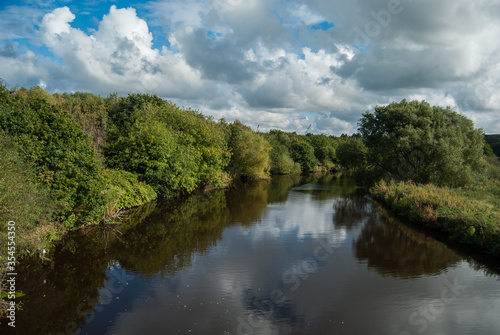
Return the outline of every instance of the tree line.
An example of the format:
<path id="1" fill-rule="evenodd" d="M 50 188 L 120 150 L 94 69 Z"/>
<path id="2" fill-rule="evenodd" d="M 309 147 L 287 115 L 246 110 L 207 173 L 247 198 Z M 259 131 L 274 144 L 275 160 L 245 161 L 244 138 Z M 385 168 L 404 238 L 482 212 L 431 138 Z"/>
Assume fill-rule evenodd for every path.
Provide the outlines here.
<path id="1" fill-rule="evenodd" d="M 312 134 L 302 135 L 275 130 L 265 133 L 257 132 L 237 121 L 229 123 L 223 119 L 216 121 L 196 110 L 180 107 L 155 95 L 135 94 L 119 97 L 115 94 L 103 97 L 88 93 L 50 93 L 38 86 L 30 88 L 18 87 L 10 89 L 3 82 L 0 87 L 0 137 L 2 186 L 1 215 L 2 222 L 17 217 L 33 226 L 54 221 L 68 228 L 74 228 L 86 223 L 113 219 L 120 209 L 142 204 L 159 196 L 166 198 L 181 194 L 188 194 L 198 188 L 211 188 L 225 186 L 231 179 L 240 178 L 247 180 L 265 178 L 272 174 L 291 174 L 319 171 L 330 171 L 339 167 L 335 152 L 340 143 L 348 138 Z"/>
<path id="2" fill-rule="evenodd" d="M 360 185 L 371 185 L 383 177 L 449 186 L 464 186 L 486 178 L 488 167 L 483 155 L 491 150 L 484 140 L 482 132 L 474 128 L 472 121 L 448 108 L 432 107 L 427 102 L 405 101 L 375 108 L 375 113 L 366 112 L 359 122 L 359 134 L 340 137 L 309 133 L 305 135 L 273 129 L 267 133 L 255 131 L 238 121 L 230 123 L 207 116 L 196 110 L 180 107 L 155 95 L 135 94 L 120 97 L 115 94 L 103 97 L 88 93 L 50 93 L 38 86 L 30 88 L 18 87 L 10 89 L 2 82 L 0 86 L 0 211 L 0 218 L 4 223 L 13 218 L 23 223 L 19 229 L 29 248 L 46 244 L 61 231 L 79 227 L 83 224 L 117 220 L 121 209 L 139 205 L 160 197 L 166 198 L 192 192 L 196 189 L 222 187 L 235 177 L 247 180 L 265 178 L 273 174 L 291 174 L 339 171 L 354 175 Z"/>

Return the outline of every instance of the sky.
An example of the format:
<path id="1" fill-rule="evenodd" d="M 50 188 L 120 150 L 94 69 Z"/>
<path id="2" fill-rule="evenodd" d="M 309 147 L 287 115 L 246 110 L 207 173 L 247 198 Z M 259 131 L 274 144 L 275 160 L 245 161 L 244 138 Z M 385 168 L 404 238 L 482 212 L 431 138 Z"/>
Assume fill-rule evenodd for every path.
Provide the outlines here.
<path id="1" fill-rule="evenodd" d="M 500 0 L 309 0 L 175 0 L 141 1 L 1 0 L 0 5 L 0 77 L 9 87 L 38 85 L 52 92 L 85 91 L 100 95 L 139 93 L 155 94 L 178 105 L 200 110 L 203 114 L 232 121 L 236 119 L 260 131 L 279 129 L 300 133 L 351 134 L 356 132 L 358 119 L 368 110 L 400 100 L 425 100 L 432 105 L 450 107 L 472 119 L 487 134 L 500 133 Z"/>

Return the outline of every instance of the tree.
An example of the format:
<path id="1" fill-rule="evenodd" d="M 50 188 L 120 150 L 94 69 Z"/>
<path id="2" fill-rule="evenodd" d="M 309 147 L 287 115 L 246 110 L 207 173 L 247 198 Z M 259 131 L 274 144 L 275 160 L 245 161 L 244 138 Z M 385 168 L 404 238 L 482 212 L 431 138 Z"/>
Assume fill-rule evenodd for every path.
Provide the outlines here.
<path id="1" fill-rule="evenodd" d="M 237 120 L 232 124 L 230 126 L 231 132 L 231 136 L 229 144 L 233 154 L 228 168 L 231 173 L 248 179 L 257 179 L 266 177 L 269 169 L 269 151 L 272 149 L 269 143 L 261 134 L 255 133 L 249 128 L 245 126 Z"/>
<path id="2" fill-rule="evenodd" d="M 453 111 L 449 108 L 430 106 L 427 102 L 411 101 L 403 100 L 399 103 L 394 102 L 386 106 L 377 106 L 374 113 L 367 111 L 359 121 L 359 130 L 362 135 L 368 150 L 368 162 L 386 171 L 394 178 L 404 180 L 410 179 L 420 183 L 432 183 L 443 186 L 463 186 L 471 183 L 484 172 L 485 164 L 483 157 L 483 136 L 482 131 L 474 128 L 473 122 L 464 116 Z"/>
<path id="3" fill-rule="evenodd" d="M 337 142 L 335 138 L 331 136 L 330 137 L 324 134 L 314 134 L 308 133 L 305 137 L 307 138 L 314 149 L 314 154 L 320 163 L 325 164 L 333 163 L 336 156 L 335 149 L 336 151 Z"/>
<path id="4" fill-rule="evenodd" d="M 0 129 L 5 131 L 19 147 L 20 156 L 25 162 L 30 162 L 39 182 L 47 184 L 51 192 L 51 198 L 63 204 L 62 217 L 67 218 L 73 213 L 77 213 L 77 218 L 83 221 L 96 221 L 100 216 L 105 203 L 104 197 L 101 192 L 104 187 L 104 181 L 94 148 L 89 138 L 82 130 L 80 125 L 60 110 L 54 102 L 57 98 L 38 87 L 28 90 L 8 90 L 3 84 L 0 88 Z"/>
<path id="5" fill-rule="evenodd" d="M 338 147 L 336 151 L 336 156 L 339 164 L 344 168 L 348 170 L 352 170 L 364 166 L 366 163 L 366 148 L 361 138 L 353 137 L 349 137 L 351 138 L 344 139 Z"/>
<path id="6" fill-rule="evenodd" d="M 496 156 L 500 157 L 500 135 L 485 135 L 485 140 L 489 145 L 493 152 Z M 490 151 L 487 149 L 486 149 L 486 150 Z"/>
<path id="7" fill-rule="evenodd" d="M 293 154 L 294 161 L 299 163 L 301 167 L 302 172 L 312 172 L 316 170 L 318 162 L 318 160 L 314 154 L 314 147 L 305 140 L 298 137 L 293 140 L 292 146 Z"/>
<path id="8" fill-rule="evenodd" d="M 215 186 L 222 186 L 226 176 L 224 171 L 230 160 L 230 153 L 228 149 L 223 125 L 215 122 L 196 111 L 181 108 L 156 96 L 134 94 L 113 102 L 113 108 L 110 114 L 110 124 L 107 139 L 107 146 L 105 152 L 106 162 L 111 168 L 124 170 L 137 174 L 140 180 L 145 182 L 152 186 L 157 193 L 164 197 L 169 197 L 180 191 L 192 192 L 195 188 L 209 184 Z"/>
<path id="9" fill-rule="evenodd" d="M 291 147 L 291 140 L 288 134 L 280 130 L 273 129 L 268 133 L 264 135 L 267 140 L 271 145 L 271 149 L 269 153 L 270 165 L 270 172 L 273 174 L 296 174 L 301 172 L 300 164 L 293 161 L 290 155 Z"/>

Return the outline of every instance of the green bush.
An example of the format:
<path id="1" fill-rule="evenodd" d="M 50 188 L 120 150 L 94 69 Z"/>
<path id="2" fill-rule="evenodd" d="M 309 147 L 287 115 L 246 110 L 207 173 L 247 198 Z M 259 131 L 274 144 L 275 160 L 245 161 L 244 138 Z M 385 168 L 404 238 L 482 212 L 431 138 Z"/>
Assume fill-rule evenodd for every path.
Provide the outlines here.
<path id="1" fill-rule="evenodd" d="M 498 181 L 496 186 L 485 188 L 474 188 L 467 190 L 451 189 L 430 184 L 426 185 L 417 185 L 411 182 L 389 182 L 382 181 L 370 189 L 371 194 L 377 199 L 383 202 L 398 214 L 415 222 L 422 223 L 430 227 L 442 230 L 451 238 L 465 244 L 469 244 L 494 255 L 500 255 L 500 214 L 496 200 L 487 200 L 497 198 L 499 188 Z"/>
<path id="2" fill-rule="evenodd" d="M 416 101 L 408 102 L 404 100 L 399 103 L 392 103 L 387 106 L 377 106 L 374 113 L 366 112 L 360 120 L 359 125 L 359 130 L 368 149 L 368 160 L 371 164 L 382 168 L 394 177 L 400 180 L 411 180 L 421 183 L 432 183 L 443 186 L 461 186 L 473 184 L 485 171 L 486 166 L 483 156 L 483 135 L 481 131 L 475 128 L 472 121 L 448 108 L 432 107 L 424 101 L 420 102 Z"/>
<path id="3" fill-rule="evenodd" d="M 297 164 L 299 170 L 297 171 L 295 162 L 293 160 L 290 156 L 287 148 L 283 145 L 277 143 L 273 145 L 272 144 L 272 148 L 269 153 L 270 163 L 270 172 L 273 174 L 285 174 L 300 173 L 300 164 Z"/>
<path id="4" fill-rule="evenodd" d="M 336 149 L 338 145 L 338 141 L 335 137 L 322 134 L 314 134 L 308 133 L 305 137 L 308 139 L 309 143 L 313 146 L 314 150 L 314 154 L 318 161 L 324 166 L 331 166 L 335 160 L 336 156 Z"/>
<path id="5" fill-rule="evenodd" d="M 315 172 L 318 164 L 318 160 L 314 154 L 314 149 L 311 144 L 304 140 L 300 138 L 295 138 L 292 144 L 293 155 L 294 161 L 300 164 L 302 172 Z"/>
<path id="6" fill-rule="evenodd" d="M 232 151 L 232 157 L 229 166 L 229 170 L 232 174 L 249 179 L 258 179 L 267 177 L 267 173 L 269 170 L 269 152 L 271 149 L 269 142 L 261 135 L 253 132 L 250 128 L 244 126 L 238 121 L 236 121 L 230 125 L 231 135 L 229 145 Z"/>
<path id="7" fill-rule="evenodd" d="M 93 145 L 77 123 L 53 104 L 53 97 L 49 95 L 42 89 L 31 89 L 26 96 L 26 90 L 8 90 L 3 85 L 0 89 L 0 128 L 9 134 L 19 146 L 20 155 L 23 161 L 30 161 L 40 183 L 46 183 L 51 191 L 51 198 L 63 203 L 62 219 L 68 218 L 73 212 L 77 213 L 77 218 L 82 221 L 94 221 L 99 218 L 106 201 L 101 193 L 104 187 L 104 181 Z"/>
<path id="8" fill-rule="evenodd" d="M 107 200 L 107 212 L 111 214 L 120 209 L 124 209 L 144 204 L 153 200 L 158 196 L 151 186 L 139 181 L 137 175 L 129 172 L 118 170 L 106 170 L 104 173 L 107 179 L 107 188 L 105 192 Z"/>
<path id="9" fill-rule="evenodd" d="M 58 104 L 62 109 L 67 114 L 80 125 L 84 133 L 91 139 L 96 152 L 102 161 L 105 143 L 108 114 L 108 105 L 105 99 L 90 93 L 78 92 L 69 94 L 57 95 L 59 97 Z"/>
<path id="10" fill-rule="evenodd" d="M 109 167 L 124 170 L 138 174 L 139 179 L 151 185 L 157 193 L 164 197 L 172 196 L 179 191 L 192 192 L 195 188 L 207 185 L 222 186 L 226 178 L 224 170 L 229 162 L 230 156 L 222 126 L 196 111 L 182 109 L 155 96 L 143 95 L 129 95 L 128 97 L 119 99 L 110 115 L 111 124 L 109 128 L 105 153 L 106 162 Z"/>
<path id="11" fill-rule="evenodd" d="M 349 171 L 353 171 L 354 169 L 358 169 L 365 166 L 367 162 L 366 158 L 367 152 L 366 148 L 361 138 L 355 137 L 351 137 L 343 140 L 339 145 L 336 151 L 336 157 L 339 164 L 345 169 Z"/>
<path id="12" fill-rule="evenodd" d="M 58 239 L 60 235 L 60 225 L 53 221 L 56 213 L 60 210 L 60 204 L 50 199 L 50 191 L 47 186 L 35 182 L 35 173 L 32 165 L 24 161 L 20 156 L 18 147 L 9 135 L 0 130 L 0 246 L 0 276 L 1 278 L 8 258 L 8 221 L 15 221 L 16 245 L 16 253 L 18 260 L 29 252 L 35 252 L 43 248 L 49 248 L 53 241 Z M 0 315 L 2 312 L 2 303 L 0 299 Z"/>

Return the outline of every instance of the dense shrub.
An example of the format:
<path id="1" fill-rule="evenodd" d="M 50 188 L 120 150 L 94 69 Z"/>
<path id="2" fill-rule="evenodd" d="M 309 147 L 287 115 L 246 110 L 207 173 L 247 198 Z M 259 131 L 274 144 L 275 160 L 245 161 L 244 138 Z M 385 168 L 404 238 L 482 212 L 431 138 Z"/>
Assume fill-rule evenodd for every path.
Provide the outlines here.
<path id="1" fill-rule="evenodd" d="M 267 177 L 267 173 L 269 170 L 269 152 L 271 148 L 269 143 L 261 134 L 255 133 L 249 128 L 243 125 L 238 121 L 236 121 L 230 125 L 230 131 L 231 135 L 229 145 L 232 152 L 231 160 L 228 168 L 230 173 L 249 179 L 258 179 Z"/>
<path id="2" fill-rule="evenodd" d="M 98 162 L 96 153 L 91 142 L 78 124 L 53 104 L 53 97 L 40 89 L 32 89 L 27 96 L 25 91 L 8 90 L 2 85 L 0 97 L 0 128 L 9 134 L 19 146 L 20 155 L 23 160 L 31 163 L 39 181 L 48 185 L 51 191 L 51 198 L 61 202 L 63 206 L 62 214 L 64 219 L 69 217 L 73 212 L 77 213 L 77 218 L 83 221 L 94 221 L 100 217 L 105 201 L 101 192 L 104 186 L 104 180 Z"/>
<path id="3" fill-rule="evenodd" d="M 46 185 L 34 182 L 35 176 L 35 172 L 33 166 L 28 162 L 23 161 L 19 154 L 19 148 L 9 135 L 0 130 L 0 229 L 2 245 L 7 245 L 6 242 L 7 221 L 16 221 L 17 241 L 20 249 L 38 249 L 43 247 L 46 242 L 50 242 L 50 236 L 41 234 L 42 230 L 48 231 L 52 231 L 49 226 L 51 225 L 55 215 L 60 206 L 57 202 L 50 200 L 50 190 Z M 5 253 L 8 248 L 2 248 L 0 255 L 0 264 Z M 47 226 L 47 228 L 41 229 L 42 226 Z"/>
<path id="4" fill-rule="evenodd" d="M 368 149 L 368 161 L 372 164 L 382 168 L 395 178 L 402 180 L 411 180 L 421 183 L 433 183 L 438 185 L 457 186 L 471 185 L 480 176 L 484 174 L 486 164 L 483 158 L 483 135 L 481 131 L 475 128 L 472 121 L 448 108 L 432 107 L 424 101 L 420 102 L 416 101 L 408 102 L 404 100 L 399 103 L 392 103 L 386 106 L 377 106 L 374 113 L 366 112 L 360 120 L 359 128 Z"/>
<path id="5" fill-rule="evenodd" d="M 285 146 L 278 143 L 274 143 L 276 144 L 272 144 L 272 147 L 269 153 L 270 163 L 270 172 L 273 174 L 295 174 L 301 172 L 299 163 L 295 163 L 291 157 L 290 157 L 288 149 Z"/>
<path id="6" fill-rule="evenodd" d="M 314 149 L 311 144 L 309 144 L 306 140 L 296 137 L 292 144 L 293 157 L 294 161 L 299 163 L 303 172 L 312 172 L 316 170 L 318 164 L 318 160 L 314 154 Z"/>
<path id="7" fill-rule="evenodd" d="M 339 164 L 346 170 L 351 171 L 364 167 L 367 163 L 366 157 L 367 153 L 367 150 L 361 138 L 357 137 L 350 137 L 342 140 L 338 147 L 336 151 L 336 157 Z"/>
<path id="8" fill-rule="evenodd" d="M 70 93 L 72 94 L 55 95 L 61 98 L 58 102 L 64 112 L 65 112 L 80 125 L 83 131 L 91 140 L 96 151 L 100 159 L 102 159 L 105 143 L 108 114 L 106 100 L 101 97 L 90 93 L 80 92 Z"/>
<path id="9" fill-rule="evenodd" d="M 120 210 L 144 204 L 153 200 L 158 196 L 151 186 L 139 181 L 138 180 L 138 176 L 129 172 L 118 170 L 106 170 L 104 173 L 107 183 L 106 192 L 105 190 L 107 203 L 105 211 L 106 219 L 108 220 L 113 218 L 114 214 Z"/>
<path id="10" fill-rule="evenodd" d="M 472 245 L 495 255 L 500 255 L 500 213 L 497 206 L 488 201 L 477 200 L 490 194 L 494 197 L 500 190 L 499 183 L 486 189 L 459 190 L 436 186 L 431 184 L 425 185 L 417 185 L 411 182 L 393 182 L 387 183 L 382 181 L 370 190 L 372 195 L 386 204 L 398 214 L 410 219 L 415 222 L 422 223 L 430 227 L 440 229 L 459 242 Z M 484 195 L 477 195 L 478 191 Z"/>
<path id="11" fill-rule="evenodd" d="M 221 186 L 225 180 L 224 170 L 229 161 L 230 156 L 223 130 L 220 125 L 196 111 L 182 109 L 155 96 L 143 95 L 130 95 L 125 98 L 121 98 L 110 115 L 111 124 L 109 128 L 106 151 L 106 162 L 111 168 L 124 170 L 138 174 L 141 180 L 151 185 L 157 193 L 165 197 L 171 196 L 180 190 L 191 192 L 197 187 L 206 185 Z"/>
<path id="12" fill-rule="evenodd" d="M 332 136 L 328 136 L 324 134 L 315 134 L 307 133 L 306 137 L 312 146 L 314 150 L 314 154 L 318 161 L 323 165 L 328 165 L 332 164 L 335 160 L 336 156 L 336 148 L 338 145 L 338 140 Z"/>

